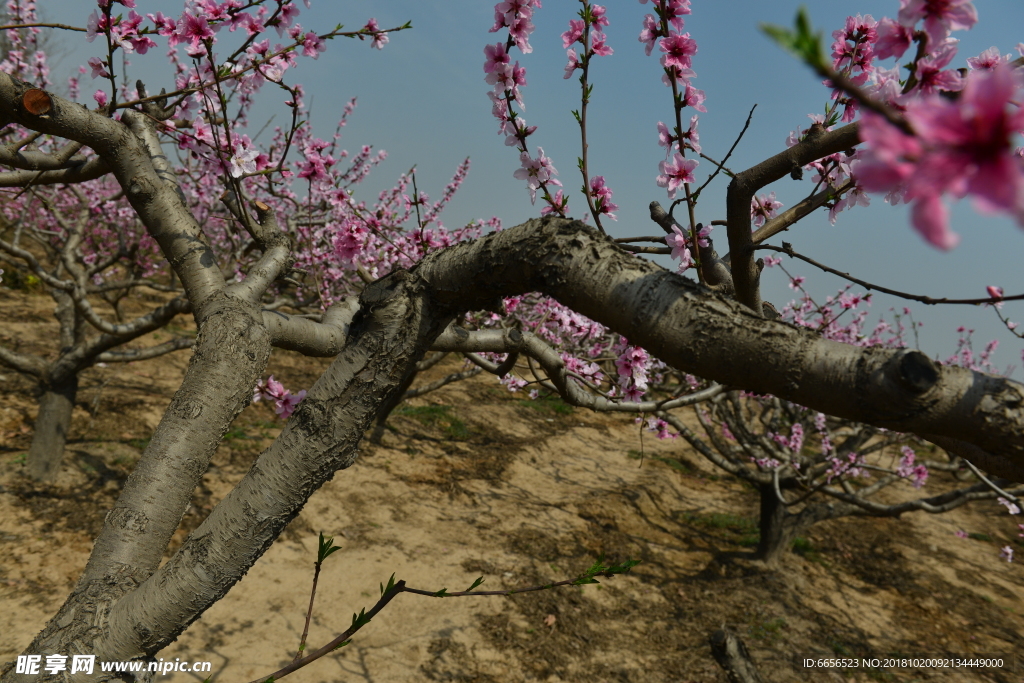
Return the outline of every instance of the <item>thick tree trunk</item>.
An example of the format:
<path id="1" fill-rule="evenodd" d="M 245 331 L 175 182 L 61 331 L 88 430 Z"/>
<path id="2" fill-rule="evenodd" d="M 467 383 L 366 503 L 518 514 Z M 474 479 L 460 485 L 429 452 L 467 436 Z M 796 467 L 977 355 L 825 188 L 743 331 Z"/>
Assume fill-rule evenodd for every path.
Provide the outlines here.
<path id="1" fill-rule="evenodd" d="M 73 374 L 70 379 L 44 387 L 35 424 L 35 430 L 28 454 L 27 462 L 30 478 L 40 482 L 50 482 L 55 479 L 59 471 L 63 456 L 78 388 L 78 377 Z"/>
<path id="2" fill-rule="evenodd" d="M 773 484 L 763 484 L 759 486 L 760 500 L 760 516 L 759 521 L 760 537 L 757 549 L 757 557 L 770 566 L 777 564 L 785 552 L 788 551 L 799 529 L 797 516 L 788 513 L 785 505 L 778 499 Z"/>

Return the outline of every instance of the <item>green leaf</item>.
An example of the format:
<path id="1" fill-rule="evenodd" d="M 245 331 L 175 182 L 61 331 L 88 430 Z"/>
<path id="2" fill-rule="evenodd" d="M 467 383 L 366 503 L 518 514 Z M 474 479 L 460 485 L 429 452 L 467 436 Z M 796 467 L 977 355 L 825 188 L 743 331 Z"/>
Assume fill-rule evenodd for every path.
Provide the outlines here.
<path id="1" fill-rule="evenodd" d="M 481 576 L 473 582 L 473 583 L 465 592 L 471 591 L 483 584 L 485 579 Z"/>
<path id="2" fill-rule="evenodd" d="M 445 588 L 440 589 L 442 590 L 437 591 L 434 595 L 434 597 L 438 597 L 441 598 L 448 596 L 446 594 L 447 589 Z"/>
<path id="3" fill-rule="evenodd" d="M 342 642 L 337 645 L 334 649 L 335 650 L 341 649 L 343 647 L 351 643 L 351 639 Z"/>
<path id="4" fill-rule="evenodd" d="M 572 113 L 574 117 L 578 124 L 581 124 L 581 117 L 578 111 L 579 110 L 574 110 L 570 113 Z"/>
<path id="5" fill-rule="evenodd" d="M 386 588 L 382 583 L 380 587 L 381 595 L 383 597 L 385 593 L 390 592 L 393 588 L 395 584 L 395 574 L 393 573 L 389 579 L 388 583 Z"/>
<path id="6" fill-rule="evenodd" d="M 360 611 L 360 612 L 357 616 L 354 612 L 350 629 L 357 629 L 370 622 L 370 617 L 367 617 L 365 613 L 365 608 Z"/>
<path id="7" fill-rule="evenodd" d="M 802 6 L 798 11 L 795 21 L 795 31 L 775 25 L 762 23 L 760 29 L 781 46 L 808 64 L 817 68 L 828 67 L 821 48 L 822 33 L 812 33 L 811 24 L 806 9 Z"/>
<path id="8" fill-rule="evenodd" d="M 334 537 L 325 537 L 322 531 L 319 533 L 318 550 L 318 558 L 317 563 L 321 564 L 333 553 L 341 549 L 340 547 L 333 545 Z"/>
<path id="9" fill-rule="evenodd" d="M 578 586 L 588 584 L 595 584 L 600 583 L 599 581 L 590 576 L 585 576 L 580 577 L 573 581 L 571 585 Z"/>

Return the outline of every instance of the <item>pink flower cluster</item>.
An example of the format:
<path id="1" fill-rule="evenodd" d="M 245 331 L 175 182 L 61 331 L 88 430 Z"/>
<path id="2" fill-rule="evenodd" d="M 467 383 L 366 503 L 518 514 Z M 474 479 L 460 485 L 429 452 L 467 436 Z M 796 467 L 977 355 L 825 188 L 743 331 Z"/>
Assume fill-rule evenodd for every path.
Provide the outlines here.
<path id="1" fill-rule="evenodd" d="M 868 145 L 853 169 L 859 183 L 868 191 L 887 192 L 891 202 L 905 201 L 912 203 L 912 224 L 928 242 L 942 249 L 951 249 L 960 239 L 948 227 L 948 210 L 941 198 L 947 193 L 957 198 L 971 195 L 979 211 L 1009 213 L 1024 227 L 1024 159 L 1014 153 L 1014 138 L 1024 131 L 1024 109 L 1020 105 L 1024 92 L 1020 76 L 1005 64 L 997 63 L 992 69 L 969 72 L 961 96 L 954 101 L 935 95 L 910 102 L 904 115 L 916 135 L 907 135 L 877 115 L 865 114 L 861 126 L 861 137 Z"/>
<path id="2" fill-rule="evenodd" d="M 755 226 L 760 227 L 764 225 L 766 221 L 774 218 L 777 214 L 778 209 L 782 207 L 782 203 L 776 200 L 774 191 L 766 195 L 755 196 L 751 202 L 751 218 Z"/>
<path id="3" fill-rule="evenodd" d="M 666 238 L 666 243 L 671 249 L 671 258 L 679 260 L 678 272 L 683 273 L 695 263 L 694 258 L 689 246 L 689 237 L 682 232 L 677 226 L 673 226 L 672 231 Z M 698 231 L 697 238 L 698 245 L 705 248 L 709 243 L 707 239 L 709 237 L 712 227 L 710 226 L 705 226 Z"/>
<path id="4" fill-rule="evenodd" d="M 34 83 L 41 87 L 49 86 L 49 69 L 45 52 L 40 49 L 39 40 L 41 29 L 36 27 L 25 29 L 9 29 L 3 32 L 7 42 L 5 53 L 0 64 L 0 70 L 23 80 Z M 13 25 L 39 23 L 36 0 L 8 0 L 5 5 L 5 23 Z"/>
<path id="5" fill-rule="evenodd" d="M 260 380 L 254 390 L 253 402 L 258 402 L 262 399 L 273 400 L 275 405 L 275 413 L 287 420 L 307 394 L 306 390 L 302 390 L 294 395 L 271 375 L 266 381 Z"/>
<path id="6" fill-rule="evenodd" d="M 914 488 L 921 488 L 926 482 L 930 472 L 924 464 L 915 464 L 916 455 L 913 449 L 908 446 L 902 446 L 901 449 L 902 456 L 898 467 L 896 471 L 897 476 L 910 480 Z"/>
<path id="7" fill-rule="evenodd" d="M 705 95 L 703 91 L 693 87 L 691 80 L 697 75 L 692 68 L 692 59 L 697 51 L 696 41 L 687 33 L 682 33 L 684 26 L 683 16 L 691 13 L 689 0 L 652 0 L 656 15 L 645 15 L 639 41 L 645 44 L 645 53 L 650 55 L 656 43 L 662 53 L 661 62 L 664 72 L 662 81 L 673 89 L 677 114 L 682 107 L 689 106 L 701 112 L 707 112 L 703 104 Z M 699 163 L 695 160 L 685 159 L 681 145 L 685 140 L 686 146 L 699 154 L 701 150 L 697 134 L 697 116 L 693 115 L 688 131 L 670 131 L 662 122 L 658 122 L 659 144 L 666 147 L 667 155 L 673 158 L 659 163 L 658 185 L 667 189 L 670 200 L 674 199 L 679 188 L 687 183 L 694 182 L 693 171 Z M 648 0 L 641 0 L 642 5 Z"/>
<path id="8" fill-rule="evenodd" d="M 509 34 L 506 42 L 485 46 L 484 80 L 494 88 L 487 94 L 492 103 L 492 114 L 499 122 L 499 134 L 506 135 L 505 145 L 519 147 L 521 167 L 514 172 L 514 178 L 526 180 L 532 203 L 535 203 L 538 189 L 547 203 L 542 214 L 556 213 L 565 216 L 567 200 L 560 191 L 552 197 L 547 185 L 561 186 L 561 182 L 556 178 L 557 172 L 549 158 L 545 156 L 542 148 L 538 147 L 537 156 L 533 158 L 528 151 L 527 138 L 536 131 L 536 126 L 528 126 L 522 115 L 513 109 L 513 101 L 521 109 L 525 109 L 521 88 L 526 85 L 526 69 L 517 62 L 512 63 L 509 51 L 513 45 L 525 54 L 532 52 L 528 39 L 535 28 L 532 19 L 534 10 L 541 8 L 541 0 L 503 0 L 494 6 L 495 23 L 489 30 L 494 33 L 507 27 Z"/>
<path id="9" fill-rule="evenodd" d="M 570 28 L 562 34 L 563 48 L 567 48 L 568 63 L 565 68 L 564 78 L 569 79 L 577 68 L 582 69 L 592 56 L 610 56 L 614 52 L 607 44 L 607 38 L 600 28 L 610 25 L 606 15 L 606 7 L 599 5 L 589 5 L 585 2 L 585 9 L 581 11 L 581 19 L 569 21 Z M 584 46 L 583 57 L 578 57 L 575 48 L 571 48 L 576 42 Z"/>

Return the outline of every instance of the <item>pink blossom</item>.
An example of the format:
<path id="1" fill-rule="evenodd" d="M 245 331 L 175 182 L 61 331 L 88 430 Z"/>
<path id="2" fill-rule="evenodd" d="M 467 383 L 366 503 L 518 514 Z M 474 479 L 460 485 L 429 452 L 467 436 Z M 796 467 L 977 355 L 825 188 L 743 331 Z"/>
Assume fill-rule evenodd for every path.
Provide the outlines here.
<path id="1" fill-rule="evenodd" d="M 870 15 L 864 16 L 847 16 L 844 29 L 837 30 L 832 33 L 834 40 L 832 46 L 833 68 L 838 69 L 857 67 L 866 71 L 870 69 L 870 65 L 873 58 L 873 44 L 877 39 L 877 24 Z"/>
<path id="2" fill-rule="evenodd" d="M 279 13 L 276 26 L 275 27 L 279 36 L 283 36 L 284 32 L 293 24 L 295 18 L 300 12 L 298 6 L 293 3 L 289 3 L 282 6 Z M 375 20 L 371 19 L 370 21 L 375 25 Z"/>
<path id="3" fill-rule="evenodd" d="M 258 150 L 250 149 L 238 152 L 230 158 L 230 176 L 237 178 L 245 174 L 251 174 L 256 172 L 256 159 L 259 155 Z"/>
<path id="4" fill-rule="evenodd" d="M 92 78 L 102 77 L 106 78 L 110 75 L 106 68 L 106 62 L 97 57 L 92 57 L 88 59 L 88 64 L 92 71 Z"/>
<path id="5" fill-rule="evenodd" d="M 692 62 L 692 57 L 697 51 L 696 41 L 691 38 L 689 33 L 680 35 L 671 35 L 660 40 L 659 47 L 664 54 L 661 60 L 662 65 L 666 67 L 677 66 L 682 69 L 690 69 Z"/>
<path id="6" fill-rule="evenodd" d="M 1004 294 L 1003 288 L 994 286 L 987 286 L 986 290 L 990 297 L 994 299 L 1002 299 Z"/>
<path id="7" fill-rule="evenodd" d="M 607 46 L 606 41 L 606 37 L 604 33 L 595 30 L 591 35 L 591 52 L 598 56 L 609 56 L 613 53 L 613 49 Z"/>
<path id="8" fill-rule="evenodd" d="M 671 259 L 677 259 L 684 260 L 684 250 L 686 253 L 686 258 L 689 259 L 689 252 L 687 247 L 688 243 L 687 238 L 677 225 L 672 227 L 673 232 L 666 237 L 666 243 L 672 248 Z"/>
<path id="9" fill-rule="evenodd" d="M 165 16 L 161 12 L 157 12 L 156 15 L 152 14 L 145 15 L 155 24 L 158 34 L 162 36 L 168 36 L 172 34 L 176 31 L 176 23 L 174 18 Z"/>
<path id="10" fill-rule="evenodd" d="M 829 218 L 830 224 L 835 225 L 838 213 L 846 209 L 856 206 L 870 206 L 870 198 L 859 185 L 856 185 L 829 209 Z"/>
<path id="11" fill-rule="evenodd" d="M 884 17 L 878 23 L 876 28 L 877 34 L 877 41 L 874 46 L 875 54 L 879 59 L 886 59 L 890 57 L 900 58 L 912 44 L 912 30 L 890 18 Z"/>
<path id="12" fill-rule="evenodd" d="M 264 384 L 261 379 L 254 390 L 253 402 L 258 402 L 264 398 L 275 400 L 275 412 L 283 418 L 288 419 L 294 411 L 298 403 L 303 400 L 307 392 L 303 390 L 294 395 L 271 375 Z"/>
<path id="13" fill-rule="evenodd" d="M 1014 515 L 1020 514 L 1021 510 L 1019 506 L 1014 502 L 1003 497 L 1000 497 L 996 499 L 998 503 L 1004 506 L 1008 509 L 1009 514 Z"/>
<path id="14" fill-rule="evenodd" d="M 959 529 L 953 534 L 959 538 L 967 539 L 969 536 L 967 532 L 961 529 Z"/>
<path id="15" fill-rule="evenodd" d="M 666 159 L 675 148 L 675 138 L 667 126 L 663 122 L 659 121 L 657 124 L 658 136 L 658 145 L 666 148 Z"/>
<path id="16" fill-rule="evenodd" d="M 558 190 L 553 198 L 541 210 L 541 215 L 544 216 L 553 214 L 564 215 L 568 212 L 568 198 L 563 196 L 563 190 Z"/>
<path id="17" fill-rule="evenodd" d="M 529 19 L 527 15 L 519 14 L 514 21 L 508 26 L 509 30 L 509 34 L 522 53 L 527 54 L 532 52 L 532 46 L 528 43 L 528 38 L 535 28 L 533 24 Z"/>
<path id="18" fill-rule="evenodd" d="M 697 160 L 683 158 L 677 151 L 672 162 L 663 161 L 658 164 L 661 174 L 657 178 L 658 186 L 666 188 L 670 199 L 675 199 L 676 191 L 686 183 L 690 183 L 696 181 L 692 173 L 699 164 Z"/>
<path id="19" fill-rule="evenodd" d="M 661 80 L 666 87 L 672 87 L 673 83 L 689 83 L 690 79 L 694 78 L 697 74 L 691 69 L 684 69 L 675 65 L 664 68 L 665 73 L 662 74 Z"/>
<path id="20" fill-rule="evenodd" d="M 958 239 L 948 228 L 948 212 L 940 197 L 947 192 L 958 198 L 971 194 L 977 207 L 985 212 L 1004 211 L 1015 215 L 1020 224 L 1024 226 L 1024 170 L 1013 155 L 1011 141 L 1014 133 L 1024 128 L 1024 111 L 1013 104 L 1018 98 L 1019 89 L 1016 78 L 1009 67 L 1000 64 L 990 70 L 969 72 L 961 98 L 954 102 L 941 97 L 932 97 L 909 103 L 906 117 L 918 136 L 908 136 L 873 114 L 865 113 L 861 125 L 861 136 L 869 145 L 853 169 L 859 183 L 870 191 L 899 191 L 905 200 L 914 202 L 912 224 L 932 244 L 948 250 Z"/>
<path id="21" fill-rule="evenodd" d="M 564 68 L 565 70 L 564 79 L 570 78 L 576 69 L 581 67 L 578 59 L 578 55 L 574 49 L 567 50 L 568 62 Z"/>
<path id="22" fill-rule="evenodd" d="M 89 16 L 86 23 L 86 36 L 87 42 L 93 42 L 98 34 L 105 31 L 107 27 L 107 19 L 105 15 L 101 16 L 94 10 Z"/>
<path id="23" fill-rule="evenodd" d="M 108 102 L 108 96 L 106 92 L 100 89 L 95 92 L 93 96 L 99 107 L 105 107 Z"/>
<path id="24" fill-rule="evenodd" d="M 1009 62 L 1011 57 L 1009 54 L 1001 56 L 998 48 L 994 46 L 987 49 L 976 57 L 968 58 L 967 63 L 973 69 L 991 69 L 1001 63 Z"/>
<path id="25" fill-rule="evenodd" d="M 897 476 L 904 478 L 910 479 L 914 488 L 921 488 L 926 483 L 929 473 L 926 466 L 922 464 L 915 464 L 915 460 L 916 456 L 913 450 L 907 446 L 902 446 L 901 451 L 902 455 L 899 466 L 896 472 Z"/>
<path id="26" fill-rule="evenodd" d="M 1012 547 L 1007 545 L 1002 548 L 1000 552 L 1000 557 L 1008 562 L 1013 562 L 1013 557 L 1014 551 Z"/>
<path id="27" fill-rule="evenodd" d="M 491 73 L 501 66 L 509 63 L 510 57 L 503 43 L 491 44 L 484 47 L 485 56 L 484 73 Z"/>
<path id="28" fill-rule="evenodd" d="M 698 111 L 706 113 L 707 109 L 702 105 L 705 99 L 705 95 L 704 91 L 693 87 L 687 81 L 682 98 L 684 106 L 689 106 Z"/>
<path id="29" fill-rule="evenodd" d="M 767 195 L 755 196 L 751 202 L 751 218 L 755 226 L 761 227 L 765 224 L 766 220 L 774 218 L 777 214 L 777 210 L 782 207 L 782 203 L 777 201 L 775 197 L 774 191 Z"/>
<path id="30" fill-rule="evenodd" d="M 182 16 L 177 26 L 176 33 L 179 42 L 190 42 L 190 54 L 202 53 L 201 49 L 203 42 L 214 38 L 214 32 L 210 27 L 205 16 L 195 16 L 186 11 Z"/>
<path id="31" fill-rule="evenodd" d="M 898 15 L 899 22 L 911 30 L 919 20 L 924 19 L 924 29 L 929 39 L 929 46 L 937 45 L 947 38 L 951 30 L 969 30 L 977 21 L 977 11 L 971 0 L 901 0 L 901 6 Z"/>
<path id="32" fill-rule="evenodd" d="M 304 56 L 311 57 L 316 60 L 320 53 L 326 50 L 326 43 L 314 32 L 311 31 L 306 33 L 302 40 L 302 51 Z"/>
<path id="33" fill-rule="evenodd" d="M 374 18 L 370 18 L 362 30 L 372 35 L 373 37 L 371 47 L 380 50 L 389 42 L 389 35 L 385 32 L 381 32 L 377 22 Z"/>
<path id="34" fill-rule="evenodd" d="M 686 15 L 691 13 L 690 0 L 663 0 L 662 5 L 662 14 L 676 31 L 681 31 L 684 27 L 684 21 L 681 15 Z"/>
<path id="35" fill-rule="evenodd" d="M 652 51 L 657 38 L 661 36 L 660 28 L 659 24 L 653 15 L 647 14 L 643 20 L 643 28 L 638 38 L 639 42 L 645 43 L 645 53 L 649 56 Z"/>
<path id="36" fill-rule="evenodd" d="M 581 19 L 574 19 L 569 22 L 569 29 L 561 34 L 563 44 L 563 48 L 567 48 L 571 45 L 577 42 L 582 42 L 582 38 L 585 28 L 585 22 Z"/>
<path id="37" fill-rule="evenodd" d="M 528 85 L 525 76 L 525 68 L 521 67 L 518 61 L 514 65 L 510 64 L 497 64 L 495 69 L 485 77 L 485 81 L 494 85 L 494 92 L 500 94 L 508 90 L 516 100 L 522 107 L 521 95 L 518 87 Z"/>
<path id="38" fill-rule="evenodd" d="M 963 79 L 957 71 L 952 69 L 944 70 L 957 53 L 956 41 L 951 39 L 939 45 L 927 56 L 918 61 L 917 68 L 915 74 L 919 82 L 914 95 L 916 98 L 920 94 L 930 94 L 940 91 L 958 92 L 963 88 Z"/>
<path id="39" fill-rule="evenodd" d="M 590 192 L 595 201 L 596 211 L 597 215 L 606 215 L 613 220 L 617 220 L 617 217 L 611 212 L 618 209 L 618 205 L 611 202 L 613 192 L 605 183 L 605 178 L 602 176 L 594 176 L 590 182 Z"/>
<path id="40" fill-rule="evenodd" d="M 683 133 L 682 138 L 686 140 L 686 144 L 697 154 L 701 154 L 701 147 L 699 143 L 699 137 L 697 129 L 698 123 L 698 115 L 694 114 L 691 118 L 690 124 L 688 130 Z"/>
<path id="41" fill-rule="evenodd" d="M 550 159 L 544 155 L 543 148 L 539 147 L 536 159 L 530 157 L 529 153 L 525 151 L 521 153 L 520 158 L 522 167 L 514 172 L 514 178 L 527 180 L 531 198 L 531 203 L 535 203 L 537 189 L 544 183 L 551 182 L 558 185 L 562 184 L 553 177 L 558 174 Z"/>

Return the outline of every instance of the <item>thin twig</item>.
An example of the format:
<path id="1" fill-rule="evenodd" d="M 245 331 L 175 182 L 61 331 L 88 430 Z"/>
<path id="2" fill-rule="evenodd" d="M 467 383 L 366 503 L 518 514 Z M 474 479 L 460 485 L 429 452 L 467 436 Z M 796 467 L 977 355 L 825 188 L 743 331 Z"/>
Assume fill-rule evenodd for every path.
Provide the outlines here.
<path id="1" fill-rule="evenodd" d="M 757 245 L 752 248 L 756 250 L 768 250 L 783 253 L 808 263 L 826 272 L 836 275 L 868 289 L 929 305 L 946 304 L 978 305 L 985 304 L 995 304 L 1003 301 L 1024 300 L 1024 294 L 1013 295 L 996 298 L 988 297 L 984 298 L 962 299 L 937 298 L 898 291 L 877 285 L 860 279 L 820 263 L 795 251 L 785 242 L 783 247 L 778 247 L 771 245 Z"/>

